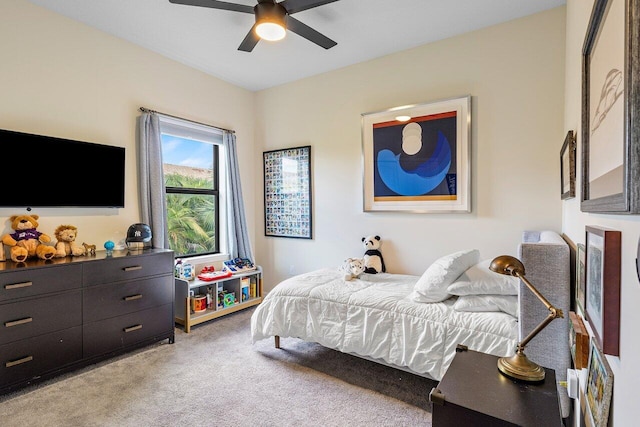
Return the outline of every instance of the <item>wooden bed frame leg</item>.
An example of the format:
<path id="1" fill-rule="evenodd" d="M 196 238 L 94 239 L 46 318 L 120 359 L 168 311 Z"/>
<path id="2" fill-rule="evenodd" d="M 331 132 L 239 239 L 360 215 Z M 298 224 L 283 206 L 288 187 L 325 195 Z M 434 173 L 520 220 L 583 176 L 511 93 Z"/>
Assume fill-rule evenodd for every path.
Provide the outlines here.
<path id="1" fill-rule="evenodd" d="M 274 335 L 275 344 L 275 348 L 279 349 L 280 347 L 280 337 L 276 335 L 275 337 Z"/>

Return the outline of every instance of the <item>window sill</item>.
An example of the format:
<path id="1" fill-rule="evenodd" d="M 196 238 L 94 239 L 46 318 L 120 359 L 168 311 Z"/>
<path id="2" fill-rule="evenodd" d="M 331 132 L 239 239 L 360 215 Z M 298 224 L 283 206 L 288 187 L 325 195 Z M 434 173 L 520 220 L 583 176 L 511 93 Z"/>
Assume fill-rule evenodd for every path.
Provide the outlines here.
<path id="1" fill-rule="evenodd" d="M 229 254 L 223 253 L 215 254 L 198 256 L 186 257 L 187 258 L 176 257 L 176 260 L 182 260 L 190 263 L 195 265 L 200 264 L 208 264 L 222 262 L 226 260 L 230 259 Z"/>

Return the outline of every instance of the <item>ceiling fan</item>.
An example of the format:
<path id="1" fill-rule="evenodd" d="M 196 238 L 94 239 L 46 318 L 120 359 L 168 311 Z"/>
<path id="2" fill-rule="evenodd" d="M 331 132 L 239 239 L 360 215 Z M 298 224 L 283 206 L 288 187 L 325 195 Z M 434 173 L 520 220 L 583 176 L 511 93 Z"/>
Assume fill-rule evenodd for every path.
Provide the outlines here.
<path id="1" fill-rule="evenodd" d="M 251 52 L 261 38 L 270 41 L 283 39 L 287 29 L 326 49 L 333 48 L 337 43 L 291 16 L 292 14 L 334 2 L 339 0 L 285 0 L 278 2 L 274 0 L 258 0 L 258 4 L 253 7 L 246 5 L 214 0 L 169 0 L 171 3 L 212 8 L 245 13 L 255 14 L 255 23 L 237 49 L 242 51 Z"/>

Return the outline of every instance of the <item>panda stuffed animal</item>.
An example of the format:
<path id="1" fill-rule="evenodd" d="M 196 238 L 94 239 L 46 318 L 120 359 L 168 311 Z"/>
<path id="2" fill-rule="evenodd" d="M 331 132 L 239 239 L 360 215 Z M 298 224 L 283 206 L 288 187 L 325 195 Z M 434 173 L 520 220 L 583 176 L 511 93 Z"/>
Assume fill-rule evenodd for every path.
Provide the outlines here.
<path id="1" fill-rule="evenodd" d="M 366 250 L 364 255 L 365 273 L 376 274 L 382 272 L 386 272 L 386 269 L 382 255 L 379 249 L 381 245 L 381 237 L 376 235 L 377 236 L 371 236 L 363 237 L 362 240 L 365 250 Z"/>

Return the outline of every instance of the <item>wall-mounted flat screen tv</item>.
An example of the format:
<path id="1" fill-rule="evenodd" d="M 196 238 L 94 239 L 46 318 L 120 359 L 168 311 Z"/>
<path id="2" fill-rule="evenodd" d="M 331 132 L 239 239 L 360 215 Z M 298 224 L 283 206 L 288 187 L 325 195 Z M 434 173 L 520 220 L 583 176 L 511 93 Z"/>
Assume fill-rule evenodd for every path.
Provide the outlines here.
<path id="1" fill-rule="evenodd" d="M 6 130 L 0 130 L 0 151 L 2 159 L 2 174 L 5 183 L 0 191 L 0 207 L 73 207 L 124 208 L 125 180 L 125 148 L 53 137 L 37 135 Z"/>

